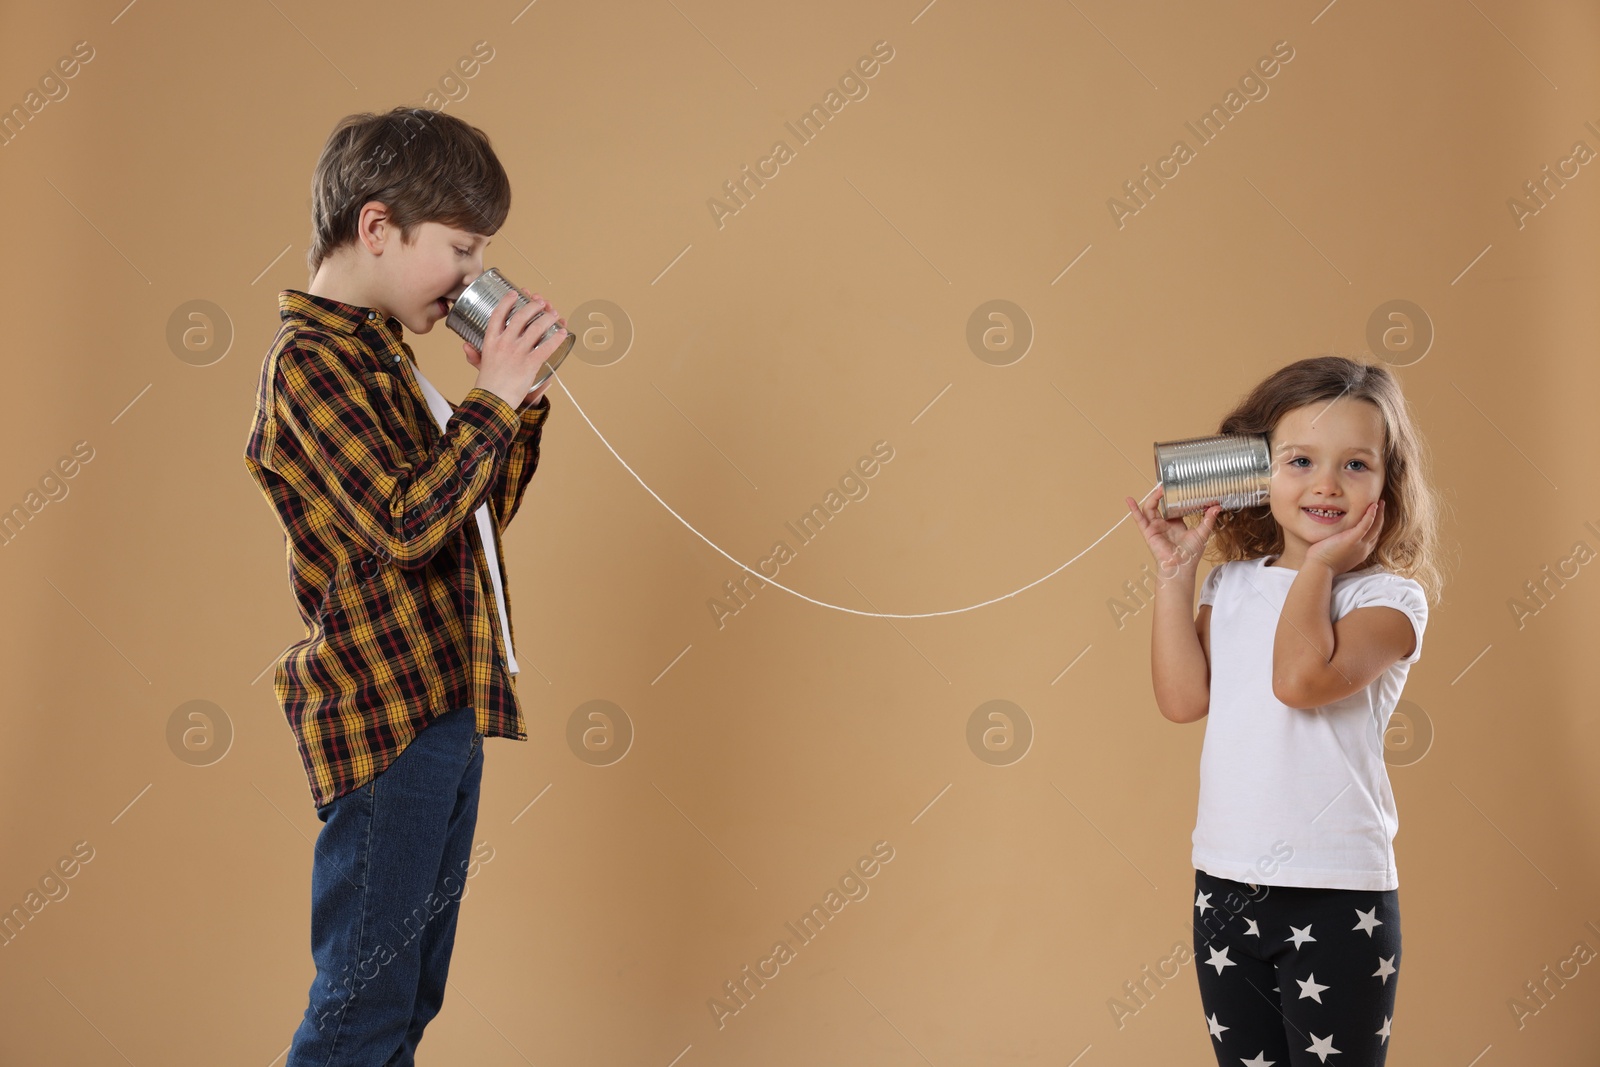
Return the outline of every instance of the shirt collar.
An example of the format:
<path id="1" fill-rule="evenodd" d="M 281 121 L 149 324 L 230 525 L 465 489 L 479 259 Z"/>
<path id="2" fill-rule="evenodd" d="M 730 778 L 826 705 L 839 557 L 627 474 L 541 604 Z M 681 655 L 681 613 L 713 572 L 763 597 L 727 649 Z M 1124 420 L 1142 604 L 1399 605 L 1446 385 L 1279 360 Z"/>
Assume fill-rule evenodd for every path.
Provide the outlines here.
<path id="1" fill-rule="evenodd" d="M 399 342 L 404 340 L 403 328 L 399 320 L 392 316 L 385 317 L 375 308 L 361 307 L 294 289 L 283 289 L 279 295 L 280 319 L 301 318 L 330 331 L 353 335 L 364 326 L 376 327 L 381 323 L 393 336 L 394 341 Z"/>
<path id="2" fill-rule="evenodd" d="M 393 316 L 384 317 L 378 309 L 359 306 L 293 289 L 283 289 L 279 294 L 280 321 L 301 320 L 328 332 L 356 337 L 375 361 L 385 369 L 393 370 L 402 356 L 411 357 L 410 347 L 405 343 L 403 325 Z"/>

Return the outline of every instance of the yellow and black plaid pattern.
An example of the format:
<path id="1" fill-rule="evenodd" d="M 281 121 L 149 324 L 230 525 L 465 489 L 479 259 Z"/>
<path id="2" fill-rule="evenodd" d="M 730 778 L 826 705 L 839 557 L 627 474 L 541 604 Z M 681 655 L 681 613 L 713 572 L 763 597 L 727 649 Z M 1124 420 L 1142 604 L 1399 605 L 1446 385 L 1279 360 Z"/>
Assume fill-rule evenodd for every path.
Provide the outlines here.
<path id="1" fill-rule="evenodd" d="M 549 399 L 516 408 L 481 387 L 468 391 L 442 434 L 421 393 L 400 322 L 376 311 L 290 289 L 279 293 L 280 328 L 262 367 L 244 460 L 285 531 L 289 582 L 308 632 L 289 647 L 275 669 L 274 690 L 294 733 L 317 806 L 364 785 L 389 765 L 428 722 L 454 708 L 471 706 L 482 735 L 527 739 L 525 725 L 502 653 L 498 614 L 474 511 L 488 499 L 508 618 L 513 604 L 499 543 L 536 468 Z"/>

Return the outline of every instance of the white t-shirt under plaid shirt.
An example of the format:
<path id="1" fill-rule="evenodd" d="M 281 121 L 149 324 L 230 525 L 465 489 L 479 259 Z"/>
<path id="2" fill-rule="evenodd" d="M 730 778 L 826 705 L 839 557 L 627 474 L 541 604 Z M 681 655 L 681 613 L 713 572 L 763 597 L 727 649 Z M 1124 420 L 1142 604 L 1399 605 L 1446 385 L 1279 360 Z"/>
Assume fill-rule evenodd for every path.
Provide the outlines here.
<path id="1" fill-rule="evenodd" d="M 515 676 L 520 671 L 512 649 L 506 602 L 500 577 L 497 552 L 491 524 L 493 520 L 486 501 L 476 509 L 475 515 L 498 608 L 508 673 Z M 431 411 L 439 425 L 441 432 L 445 430 L 453 412 L 449 403 L 428 380 L 413 360 L 412 369 Z"/>

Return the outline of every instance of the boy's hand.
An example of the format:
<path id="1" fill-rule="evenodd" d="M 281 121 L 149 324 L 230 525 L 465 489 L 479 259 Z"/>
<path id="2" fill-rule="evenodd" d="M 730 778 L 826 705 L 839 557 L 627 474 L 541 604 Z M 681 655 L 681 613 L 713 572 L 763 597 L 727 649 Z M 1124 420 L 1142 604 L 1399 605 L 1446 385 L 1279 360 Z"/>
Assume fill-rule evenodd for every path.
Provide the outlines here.
<path id="1" fill-rule="evenodd" d="M 566 323 L 542 297 L 524 289 L 518 290 L 529 302 L 514 314 L 515 294 L 508 292 L 490 314 L 481 351 L 464 341 L 463 346 L 467 361 L 479 371 L 474 387 L 486 389 L 498 395 L 514 408 L 520 407 L 526 399 L 538 400 L 548 386 L 548 381 L 534 394 L 530 388 L 545 362 L 567 336 Z M 561 327 L 540 345 L 535 343 L 554 323 Z"/>
<path id="2" fill-rule="evenodd" d="M 1158 565 L 1162 579 L 1171 580 L 1185 573 L 1194 575 L 1221 508 L 1218 503 L 1208 507 L 1200 524 L 1192 529 L 1188 528 L 1182 518 L 1161 519 L 1157 503 L 1164 494 L 1164 486 L 1158 486 L 1148 503 L 1142 507 L 1130 497 L 1125 498 Z"/>

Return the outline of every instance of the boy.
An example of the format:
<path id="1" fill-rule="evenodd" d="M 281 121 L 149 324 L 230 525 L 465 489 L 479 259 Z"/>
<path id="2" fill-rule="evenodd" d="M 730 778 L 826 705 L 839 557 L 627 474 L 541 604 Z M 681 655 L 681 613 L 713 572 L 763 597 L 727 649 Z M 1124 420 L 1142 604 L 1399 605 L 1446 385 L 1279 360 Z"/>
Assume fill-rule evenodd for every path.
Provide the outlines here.
<path id="1" fill-rule="evenodd" d="M 515 297 L 508 294 L 491 315 L 482 351 L 462 345 L 478 376 L 459 406 L 444 400 L 416 367 L 403 330 L 426 334 L 482 269 L 482 252 L 509 212 L 510 184 L 483 131 L 443 113 L 398 107 L 386 115 L 354 114 L 338 122 L 315 166 L 309 288 L 279 293 L 280 329 L 263 365 L 245 461 L 285 530 L 291 587 L 308 632 L 278 663 L 273 688 L 295 735 L 321 822 L 313 861 L 311 939 L 317 974 L 285 1067 L 410 1065 L 424 1028 L 441 1007 L 475 826 L 484 737 L 527 738 L 511 677 L 518 673 L 500 540 L 536 467 L 550 401 L 531 382 L 565 336 L 565 324 L 538 295 L 508 320 Z M 541 345 L 535 342 L 555 322 L 563 327 Z"/>

